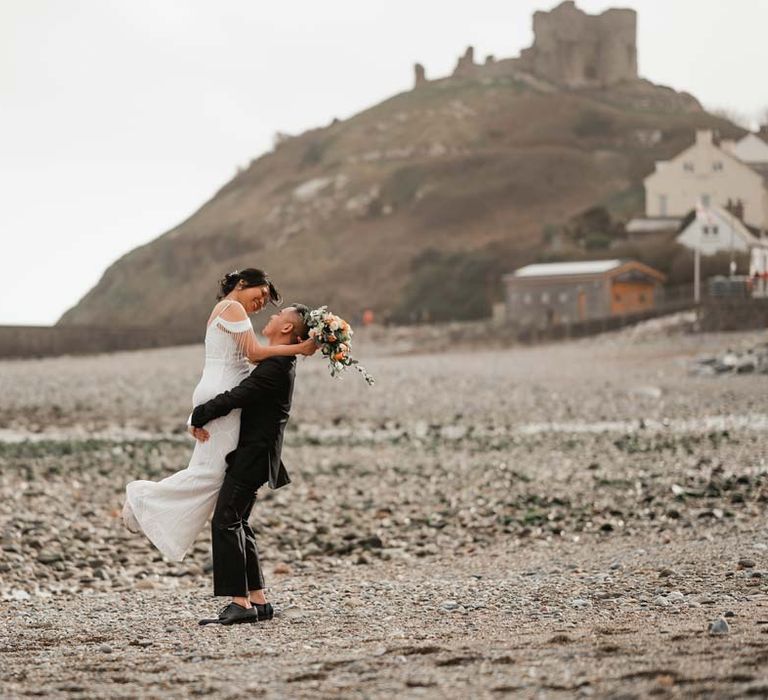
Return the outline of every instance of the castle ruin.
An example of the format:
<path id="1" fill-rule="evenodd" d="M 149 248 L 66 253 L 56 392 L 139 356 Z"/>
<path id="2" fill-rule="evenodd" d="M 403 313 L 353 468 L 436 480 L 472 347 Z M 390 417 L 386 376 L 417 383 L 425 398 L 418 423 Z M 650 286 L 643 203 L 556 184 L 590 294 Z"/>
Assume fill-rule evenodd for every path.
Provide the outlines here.
<path id="1" fill-rule="evenodd" d="M 560 87 L 572 88 L 605 87 L 638 78 L 636 33 L 637 15 L 632 9 L 610 9 L 599 15 L 590 15 L 579 9 L 573 0 L 566 0 L 549 12 L 537 11 L 533 17 L 534 42 L 532 46 L 522 51 L 518 58 L 495 60 L 489 56 L 484 65 L 474 63 L 474 51 L 471 47 L 460 57 L 453 75 L 457 77 L 478 77 L 520 72 L 527 73 Z M 427 83 L 422 69 L 416 86 Z"/>

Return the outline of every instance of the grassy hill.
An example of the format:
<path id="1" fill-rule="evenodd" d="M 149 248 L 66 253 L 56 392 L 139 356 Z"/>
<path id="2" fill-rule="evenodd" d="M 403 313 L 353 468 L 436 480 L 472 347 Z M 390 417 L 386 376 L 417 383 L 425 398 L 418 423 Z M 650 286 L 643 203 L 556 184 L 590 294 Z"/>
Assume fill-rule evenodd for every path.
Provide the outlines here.
<path id="1" fill-rule="evenodd" d="M 216 280 L 228 269 L 252 266 L 268 269 L 287 298 L 311 304 L 326 303 L 351 319 L 370 307 L 381 317 L 469 318 L 484 315 L 498 294 L 498 274 L 540 257 L 547 246 L 545 231 L 564 224 L 589 207 L 603 206 L 618 219 L 642 212 L 642 178 L 652 170 L 654 161 L 672 156 L 693 141 L 695 128 L 712 128 L 729 138 L 742 132 L 725 120 L 706 113 L 693 97 L 640 80 L 603 90 L 563 91 L 520 74 L 484 79 L 447 78 L 395 96 L 347 120 L 282 140 L 274 150 L 253 161 L 187 220 L 150 243 L 132 251 L 109 267 L 97 285 L 58 323 L 106 323 L 128 325 L 151 322 L 185 325 L 203 323 L 214 299 Z"/>

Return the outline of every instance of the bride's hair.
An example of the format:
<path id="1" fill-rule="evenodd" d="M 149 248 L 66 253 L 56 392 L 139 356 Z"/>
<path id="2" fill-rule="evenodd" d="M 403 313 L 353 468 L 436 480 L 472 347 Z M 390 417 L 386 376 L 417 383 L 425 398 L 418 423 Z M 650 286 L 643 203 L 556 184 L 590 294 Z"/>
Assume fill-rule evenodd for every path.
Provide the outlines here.
<path id="1" fill-rule="evenodd" d="M 247 268 L 240 271 L 236 270 L 225 274 L 219 281 L 219 293 L 216 298 L 220 300 L 230 293 L 242 281 L 244 287 L 268 286 L 269 300 L 276 305 L 280 304 L 282 300 L 278 291 L 265 271 L 253 268 Z"/>

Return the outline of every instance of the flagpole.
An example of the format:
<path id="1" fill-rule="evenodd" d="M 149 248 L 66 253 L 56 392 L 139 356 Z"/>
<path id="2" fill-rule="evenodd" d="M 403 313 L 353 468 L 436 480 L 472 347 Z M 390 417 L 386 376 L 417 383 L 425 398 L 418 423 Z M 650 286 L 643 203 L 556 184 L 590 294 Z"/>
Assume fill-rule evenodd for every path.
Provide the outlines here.
<path id="1" fill-rule="evenodd" d="M 695 248 L 694 261 L 694 300 L 696 304 L 700 304 L 700 250 L 698 246 Z M 700 236 L 701 238 L 701 231 Z"/>
<path id="2" fill-rule="evenodd" d="M 699 234 L 698 244 L 694 249 L 694 300 L 696 304 L 700 304 L 701 294 L 700 288 L 701 284 L 701 260 L 702 230 L 702 226 L 709 224 L 706 210 L 703 201 L 701 197 L 697 199 L 695 208 L 696 214 L 696 221 L 698 226 Z"/>

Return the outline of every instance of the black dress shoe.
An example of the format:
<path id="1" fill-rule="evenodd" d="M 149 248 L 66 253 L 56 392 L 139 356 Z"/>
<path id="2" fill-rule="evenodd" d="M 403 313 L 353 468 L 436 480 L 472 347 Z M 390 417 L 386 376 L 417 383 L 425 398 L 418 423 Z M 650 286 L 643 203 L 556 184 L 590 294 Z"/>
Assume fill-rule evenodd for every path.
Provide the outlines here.
<path id="1" fill-rule="evenodd" d="M 274 615 L 274 610 L 272 604 L 268 602 L 265 604 L 258 604 L 252 602 L 252 607 L 257 610 L 258 620 L 260 621 L 273 619 Z"/>
<path id="2" fill-rule="evenodd" d="M 214 624 L 230 625 L 234 624 L 255 622 L 259 619 L 257 611 L 254 607 L 246 608 L 236 603 L 232 602 L 223 608 L 219 613 L 217 618 L 199 620 L 199 625 Z"/>

